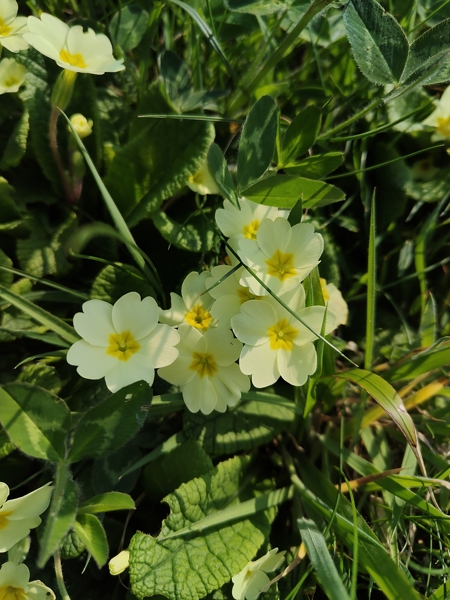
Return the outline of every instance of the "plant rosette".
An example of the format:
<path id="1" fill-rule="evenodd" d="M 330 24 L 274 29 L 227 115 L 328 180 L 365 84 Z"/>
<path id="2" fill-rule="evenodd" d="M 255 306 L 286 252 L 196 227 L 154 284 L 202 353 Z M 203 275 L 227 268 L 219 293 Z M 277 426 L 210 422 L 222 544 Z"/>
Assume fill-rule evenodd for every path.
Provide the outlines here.
<path id="1" fill-rule="evenodd" d="M 0 569 L 0 600 L 55 600 L 56 597 L 53 591 L 38 580 L 29 582 L 30 574 L 28 567 L 23 564 L 16 565 L 14 562 L 5 562 Z"/>
<path id="2" fill-rule="evenodd" d="M 27 17 L 23 17 L 17 16 L 18 8 L 18 3 L 14 0 L 2 0 L 0 3 L 0 50 L 2 46 L 14 53 L 28 49 L 28 44 L 23 38 L 23 34 L 28 31 L 27 21 Z"/>
<path id="3" fill-rule="evenodd" d="M 266 573 L 274 571 L 280 567 L 284 560 L 285 551 L 278 553 L 278 548 L 274 548 L 258 560 L 249 562 L 240 573 L 232 577 L 233 586 L 232 591 L 232 595 L 235 600 L 256 600 L 262 591 L 270 582 L 270 580 Z"/>
<path id="4" fill-rule="evenodd" d="M 317 354 L 313 343 L 318 337 L 270 296 L 263 300 L 252 300 L 242 305 L 240 314 L 233 317 L 231 321 L 234 334 L 244 344 L 239 361 L 242 372 L 251 376 L 253 385 L 259 389 L 273 384 L 281 377 L 293 386 L 302 386 L 317 368 Z M 316 306 L 305 308 L 305 294 L 302 284 L 294 290 L 279 298 L 295 313 L 316 332 L 320 334 L 326 314 L 325 336 L 335 328 L 335 315 L 324 307 Z"/>
<path id="5" fill-rule="evenodd" d="M 244 198 L 239 198 L 240 210 L 232 204 L 229 200 L 225 199 L 223 204 L 224 208 L 216 210 L 215 217 L 218 226 L 224 235 L 230 238 L 231 244 L 237 246 L 239 240 L 244 239 L 256 241 L 259 228 L 264 219 L 274 220 L 280 217 L 287 218 L 289 214 L 288 210 L 258 204 Z"/>
<path id="6" fill-rule="evenodd" d="M 117 60 L 113 57 L 113 51 L 111 43 L 107 36 L 103 34 L 97 34 L 90 28 L 86 31 L 79 25 L 70 27 L 58 18 L 44 12 L 39 18 L 30 15 L 27 22 L 29 31 L 23 35 L 25 39 L 32 47 L 53 60 L 62 68 L 74 72 L 101 75 L 107 72 L 115 72 L 124 70 L 123 59 Z"/>
<path id="7" fill-rule="evenodd" d="M 16 499 L 11 500 L 7 500 L 10 490 L 6 483 L 0 482 L 0 552 L 6 552 L 12 548 L 15 544 L 30 534 L 30 530 L 39 526 L 41 522 L 40 515 L 48 508 L 50 501 L 53 488 L 49 483 L 26 495 Z"/>
<path id="8" fill-rule="evenodd" d="M 250 386 L 249 378 L 242 373 L 236 362 L 243 344 L 234 338 L 230 330 L 224 329 L 210 329 L 203 334 L 196 329 L 187 325 L 181 325 L 179 329 L 180 337 L 180 342 L 177 347 L 179 351 L 179 356 L 172 365 L 159 369 L 158 374 L 161 378 L 173 384 L 181 387 L 182 395 L 188 409 L 194 413 L 200 411 L 204 414 L 209 414 L 214 410 L 225 412 L 228 406 L 235 406 L 241 398 L 241 393 L 249 390 Z"/>
<path id="9" fill-rule="evenodd" d="M 283 294 L 298 286 L 314 268 L 319 264 L 324 245 L 322 235 L 315 233 L 313 224 L 299 223 L 292 227 L 286 219 L 280 217 L 273 221 L 265 218 L 258 229 L 256 243 L 243 238 L 239 242 L 240 249 L 238 253 L 243 263 L 250 267 L 266 286 L 277 295 Z M 268 295 L 267 291 L 246 269 L 242 274 L 240 281 L 241 285 L 249 288 L 252 294 L 259 296 Z"/>
<path id="10" fill-rule="evenodd" d="M 77 367 L 77 371 L 81 377 L 94 380 L 105 378 L 105 382 L 110 392 L 115 392 L 132 383 L 143 380 L 152 385 L 154 380 L 155 368 L 166 366 L 172 363 L 178 355 L 178 351 L 175 347 L 179 340 L 178 332 L 166 325 L 158 323 L 159 309 L 155 300 L 149 296 L 142 300 L 137 292 L 131 292 L 121 297 L 114 305 L 101 300 L 89 300 L 82 305 L 83 311 L 74 316 L 74 328 L 83 339 L 72 345 L 67 354 L 67 363 Z"/>
<path id="11" fill-rule="evenodd" d="M 202 332 L 206 331 L 211 327 L 217 326 L 217 322 L 213 318 L 210 312 L 214 299 L 209 293 L 205 293 L 207 286 L 206 282 L 211 276 L 210 272 L 205 271 L 201 273 L 192 272 L 187 275 L 183 282 L 181 289 L 181 296 L 173 292 L 170 294 L 171 302 L 171 308 L 167 310 L 160 310 L 160 321 L 174 327 L 176 327 L 184 323 Z"/>

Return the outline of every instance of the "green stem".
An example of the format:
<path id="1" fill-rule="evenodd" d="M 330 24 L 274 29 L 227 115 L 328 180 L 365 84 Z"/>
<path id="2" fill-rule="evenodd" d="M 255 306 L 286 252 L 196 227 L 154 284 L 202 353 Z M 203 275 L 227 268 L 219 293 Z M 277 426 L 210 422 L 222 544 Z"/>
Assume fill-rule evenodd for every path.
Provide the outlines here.
<path id="1" fill-rule="evenodd" d="M 57 141 L 57 124 L 60 113 L 59 109 L 55 107 L 52 107 L 49 126 L 49 137 L 51 150 L 59 172 L 60 174 L 61 180 L 66 197 L 67 202 L 71 205 L 75 203 L 73 196 L 73 191 L 68 179 L 59 153 Z"/>
<path id="2" fill-rule="evenodd" d="M 69 595 L 65 586 L 62 570 L 61 558 L 59 550 L 57 550 L 54 555 L 54 562 L 56 579 L 58 587 L 62 600 L 71 600 Z"/>
<path id="3" fill-rule="evenodd" d="M 237 90 L 231 100 L 228 113 L 233 114 L 239 110 L 246 98 L 246 94 L 250 95 L 273 67 L 288 54 L 292 47 L 296 42 L 300 34 L 315 16 L 333 2 L 333 0 L 314 0 L 300 20 L 291 31 L 283 40 L 275 51 L 247 85 L 245 91 Z"/>

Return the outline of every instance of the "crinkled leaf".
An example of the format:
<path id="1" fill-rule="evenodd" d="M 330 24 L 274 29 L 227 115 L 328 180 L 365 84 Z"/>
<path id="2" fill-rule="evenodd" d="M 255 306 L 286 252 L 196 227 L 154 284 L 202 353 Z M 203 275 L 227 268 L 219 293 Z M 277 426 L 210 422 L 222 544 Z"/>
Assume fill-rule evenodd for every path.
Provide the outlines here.
<path id="1" fill-rule="evenodd" d="M 243 190 L 262 177 L 270 165 L 275 151 L 278 121 L 278 111 L 277 106 L 273 99 L 268 96 L 263 96 L 253 106 L 244 124 L 239 147 L 237 166 L 237 179 L 239 190 Z"/>
<path id="2" fill-rule="evenodd" d="M 99 519 L 95 516 L 91 514 L 78 514 L 74 526 L 74 530 L 82 542 L 85 546 L 87 551 L 91 554 L 100 569 L 107 561 L 109 552 L 108 544 L 105 531 Z"/>
<path id="3" fill-rule="evenodd" d="M 207 416 L 198 413 L 194 414 L 186 411 L 184 415 L 184 431 L 189 438 L 198 440 L 208 454 L 214 456 L 233 453 L 254 448 L 271 440 L 282 431 L 289 429 L 294 424 L 296 417 L 296 408 L 293 403 L 279 396 L 260 392 L 251 392 L 242 394 L 242 401 L 234 408 L 222 414 L 215 412 Z"/>
<path id="4" fill-rule="evenodd" d="M 9 272 L 0 268 L 0 284 L 7 288 L 9 288 L 13 282 L 14 276 L 12 272 Z M 5 267 L 9 268 L 13 266 L 12 260 L 6 255 L 4 251 L 0 249 L 0 267 L 4 266 Z"/>
<path id="5" fill-rule="evenodd" d="M 244 457 L 235 457 L 220 464 L 208 473 L 180 486 L 175 492 L 164 499 L 170 507 L 170 515 L 164 520 L 160 534 L 157 539 L 139 532 L 132 538 L 130 545 L 130 580 L 133 594 L 140 599 L 160 593 L 171 600 L 198 600 L 227 582 L 253 558 L 270 531 L 270 522 L 274 514 L 274 510 L 259 512 L 252 517 L 209 528 L 202 533 L 166 539 L 170 535 L 230 506 L 238 506 L 243 494 L 242 486 L 249 460 Z"/>
<path id="6" fill-rule="evenodd" d="M 8 184 L 7 180 L 0 176 L 0 231 L 5 230 L 13 230 L 19 227 L 21 224 L 22 217 L 17 205 L 18 195 L 16 191 L 12 186 Z"/>
<path id="7" fill-rule="evenodd" d="M 0 389 L 0 421 L 12 442 L 23 452 L 30 456 L 54 462 L 58 462 L 64 459 L 66 439 L 70 429 L 71 421 L 70 413 L 64 402 L 52 393 L 42 388 L 26 383 L 12 383 L 3 385 Z"/>
<path id="8" fill-rule="evenodd" d="M 155 297 L 156 295 L 154 288 L 147 280 L 143 279 L 141 272 L 134 266 L 122 263 L 116 263 L 112 265 L 109 265 L 102 269 L 93 282 L 90 296 L 94 299 L 99 299 L 114 304 L 120 297 L 129 292 L 136 291 L 144 298 L 148 296 Z"/>
<path id="9" fill-rule="evenodd" d="M 18 165 L 26 151 L 29 129 L 29 115 L 27 111 L 25 111 L 20 118 L 14 129 L 13 133 L 8 141 L 1 159 L 0 164 L 0 169 L 7 169 Z"/>
<path id="10" fill-rule="evenodd" d="M 85 546 L 78 535 L 72 530 L 66 535 L 61 544 L 60 548 L 61 558 L 64 560 L 66 560 L 78 557 L 85 549 Z"/>
<path id="11" fill-rule="evenodd" d="M 81 504 L 78 511 L 78 515 L 87 513 L 94 514 L 119 510 L 132 510 L 135 508 L 135 504 L 132 498 L 127 494 L 115 491 L 98 495 L 88 499 Z"/>
<path id="12" fill-rule="evenodd" d="M 214 231 L 210 227 L 207 220 L 201 216 L 197 216 L 190 218 L 184 223 L 179 223 L 167 216 L 165 212 L 158 210 L 151 214 L 154 225 L 162 236 L 169 244 L 181 249 L 193 252 L 206 252 L 211 249 L 214 242 Z"/>
<path id="13" fill-rule="evenodd" d="M 69 462 L 75 462 L 85 458 L 95 458 L 104 456 L 118 449 L 131 439 L 142 426 L 145 420 L 152 396 L 152 390 L 146 382 L 138 382 L 125 387 L 114 394 L 96 406 L 86 412 L 80 420 L 75 430 L 72 445 L 68 457 Z"/>
<path id="14" fill-rule="evenodd" d="M 303 204 L 303 208 L 309 208 L 327 205 L 339 201 L 343 200 L 345 196 L 344 192 L 332 185 L 319 181 L 286 175 L 275 175 L 262 180 L 243 190 L 242 195 L 246 198 L 256 203 L 283 208 L 292 208 L 300 198 Z"/>
<path id="15" fill-rule="evenodd" d="M 401 77 L 408 57 L 409 45 L 407 38 L 403 30 L 394 17 L 385 11 L 376 0 L 350 0 L 345 8 L 344 19 L 346 29 L 356 62 L 364 75 L 372 82 L 384 85 L 399 82 Z"/>

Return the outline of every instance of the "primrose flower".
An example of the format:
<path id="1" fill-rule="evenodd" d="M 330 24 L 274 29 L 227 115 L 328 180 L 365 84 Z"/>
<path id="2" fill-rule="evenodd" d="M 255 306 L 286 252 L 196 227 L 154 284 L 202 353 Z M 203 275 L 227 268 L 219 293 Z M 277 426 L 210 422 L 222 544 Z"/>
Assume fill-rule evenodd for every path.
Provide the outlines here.
<path id="1" fill-rule="evenodd" d="M 241 239 L 239 243 L 240 249 L 238 253 L 242 261 L 254 270 L 256 275 L 274 292 L 278 295 L 283 294 L 299 285 L 318 263 L 323 249 L 323 239 L 321 235 L 315 232 L 312 224 L 299 223 L 292 227 L 286 219 L 279 217 L 273 221 L 269 219 L 263 220 L 258 230 L 256 238 L 257 244 L 248 239 Z M 248 287 L 253 294 L 261 296 L 269 294 L 261 285 L 246 269 L 242 274 L 240 281 L 242 285 Z"/>
<path id="2" fill-rule="evenodd" d="M 22 497 L 11 500 L 7 500 L 10 490 L 6 483 L 0 482 L 0 552 L 6 552 L 30 533 L 30 530 L 39 526 L 41 522 L 40 515 L 48 508 L 53 488 L 49 483 Z"/>
<path id="3" fill-rule="evenodd" d="M 445 89 L 436 108 L 422 123 L 429 126 L 436 128 L 436 136 L 440 138 L 450 140 L 450 86 Z"/>
<path id="4" fill-rule="evenodd" d="M 84 312 L 74 315 L 74 328 L 83 339 L 76 342 L 69 350 L 67 356 L 68 363 L 77 367 L 78 373 L 84 378 L 94 380 L 104 378 L 109 391 L 115 392 L 132 383 L 143 380 L 152 385 L 154 378 L 154 369 L 171 364 L 179 354 L 174 347 L 179 341 L 179 334 L 169 326 L 158 324 L 159 310 L 156 301 L 149 296 L 141 300 L 139 293 L 131 292 L 124 295 L 113 305 L 100 300 L 90 300 L 84 303 L 82 307 Z"/>
<path id="5" fill-rule="evenodd" d="M 160 321 L 174 327 L 185 323 L 203 332 L 207 331 L 211 326 L 217 325 L 209 311 L 214 300 L 209 293 L 205 293 L 207 288 L 206 282 L 210 277 L 210 273 L 206 271 L 201 273 L 193 272 L 189 273 L 183 282 L 181 289 L 181 298 L 178 294 L 170 293 L 171 303 L 171 308 L 167 310 L 160 310 Z"/>
<path id="6" fill-rule="evenodd" d="M 246 239 L 255 241 L 260 224 L 265 219 L 275 220 L 278 217 L 287 218 L 289 211 L 255 203 L 244 198 L 239 198 L 240 210 L 236 207 L 227 199 L 224 200 L 223 209 L 218 209 L 215 214 L 217 225 L 224 235 L 234 240 Z"/>
<path id="7" fill-rule="evenodd" d="M 348 317 L 348 306 L 343 297 L 339 289 L 332 283 L 327 283 L 325 279 L 320 278 L 320 282 L 322 291 L 323 298 L 328 308 L 335 314 L 336 318 L 335 326 L 344 325 L 347 323 Z"/>
<path id="8" fill-rule="evenodd" d="M 274 571 L 280 567 L 284 560 L 285 551 L 278 553 L 278 548 L 274 548 L 261 558 L 255 561 L 249 562 L 240 573 L 232 577 L 233 584 L 232 595 L 235 600 L 256 600 L 263 589 L 269 584 L 270 580 L 266 573 Z"/>
<path id="9" fill-rule="evenodd" d="M 213 194 L 219 194 L 220 191 L 210 171 L 207 160 L 202 164 L 202 165 L 197 173 L 190 176 L 186 184 L 192 191 L 197 192 L 202 195 Z"/>
<path id="10" fill-rule="evenodd" d="M 120 574 L 126 570 L 129 566 L 129 557 L 130 553 L 128 550 L 124 550 L 110 560 L 108 564 L 109 568 L 110 574 L 115 576 Z"/>
<path id="11" fill-rule="evenodd" d="M 55 600 L 56 597 L 53 591 L 38 580 L 29 582 L 30 574 L 28 567 L 23 564 L 16 565 L 14 562 L 5 562 L 0 569 L 0 600 Z"/>
<path id="12" fill-rule="evenodd" d="M 38 51 L 55 61 L 62 68 L 74 72 L 81 72 L 99 75 L 109 72 L 115 72 L 124 70 L 123 59 L 115 60 L 112 54 L 113 50 L 110 40 L 103 34 L 97 34 L 90 28 L 86 31 L 79 25 L 70 27 L 59 19 L 44 12 L 39 19 L 33 16 L 28 17 L 28 24 L 29 32 L 24 34 L 25 40 Z"/>
<path id="13" fill-rule="evenodd" d="M 26 17 L 17 17 L 18 7 L 16 0 L 1 0 L 0 5 L 0 48 L 3 46 L 10 51 L 15 53 L 28 48 L 28 44 L 23 38 L 23 34 L 28 30 Z"/>
<path id="14" fill-rule="evenodd" d="M 23 85 L 27 69 L 22 65 L 13 59 L 5 58 L 0 63 L 0 94 L 9 93 L 14 93 L 18 91 L 21 85 Z"/>
<path id="15" fill-rule="evenodd" d="M 90 118 L 89 120 L 80 113 L 74 113 L 70 118 L 70 122 L 73 127 L 80 138 L 81 139 L 85 138 L 92 134 L 93 121 Z M 69 133 L 72 133 L 72 129 L 68 126 Z"/>
<path id="16" fill-rule="evenodd" d="M 249 378 L 243 374 L 235 362 L 243 345 L 233 337 L 231 331 L 227 329 L 211 329 L 202 334 L 196 329 L 185 324 L 179 327 L 180 341 L 178 346 L 179 356 L 172 365 L 159 369 L 158 373 L 161 378 L 175 385 L 181 386 L 182 395 L 188 409 L 194 413 L 200 411 L 204 414 L 209 414 L 214 410 L 225 413 L 227 406 L 235 406 L 240 398 L 242 392 L 248 391 L 250 386 Z"/>
<path id="17" fill-rule="evenodd" d="M 260 388 L 274 384 L 280 376 L 291 385 L 299 386 L 304 384 L 317 368 L 317 357 L 316 350 L 312 342 L 318 337 L 270 296 L 263 300 L 251 300 L 242 305 L 240 314 L 233 317 L 231 321 L 233 331 L 238 339 L 244 343 L 239 362 L 242 373 L 252 376 L 252 382 L 255 387 Z M 320 334 L 326 311 L 326 321 L 325 334 L 330 333 L 335 327 L 335 315 L 324 307 L 316 306 L 305 308 L 305 292 L 301 285 L 281 297 L 284 303 L 316 332 Z"/>

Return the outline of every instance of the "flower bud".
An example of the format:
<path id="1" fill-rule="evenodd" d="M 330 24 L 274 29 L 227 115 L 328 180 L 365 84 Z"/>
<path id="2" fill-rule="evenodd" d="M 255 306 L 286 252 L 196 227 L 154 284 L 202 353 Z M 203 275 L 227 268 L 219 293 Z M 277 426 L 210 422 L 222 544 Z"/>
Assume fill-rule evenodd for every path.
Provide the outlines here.
<path id="1" fill-rule="evenodd" d="M 70 122 L 78 135 L 82 139 L 92 134 L 93 121 L 91 119 L 87 119 L 80 113 L 74 113 L 70 118 Z M 70 126 L 68 128 L 71 133 Z"/>
<path id="2" fill-rule="evenodd" d="M 124 550 L 110 560 L 108 564 L 109 566 L 110 574 L 115 576 L 118 575 L 124 571 L 129 567 L 129 556 L 130 554 L 128 550 Z"/>

